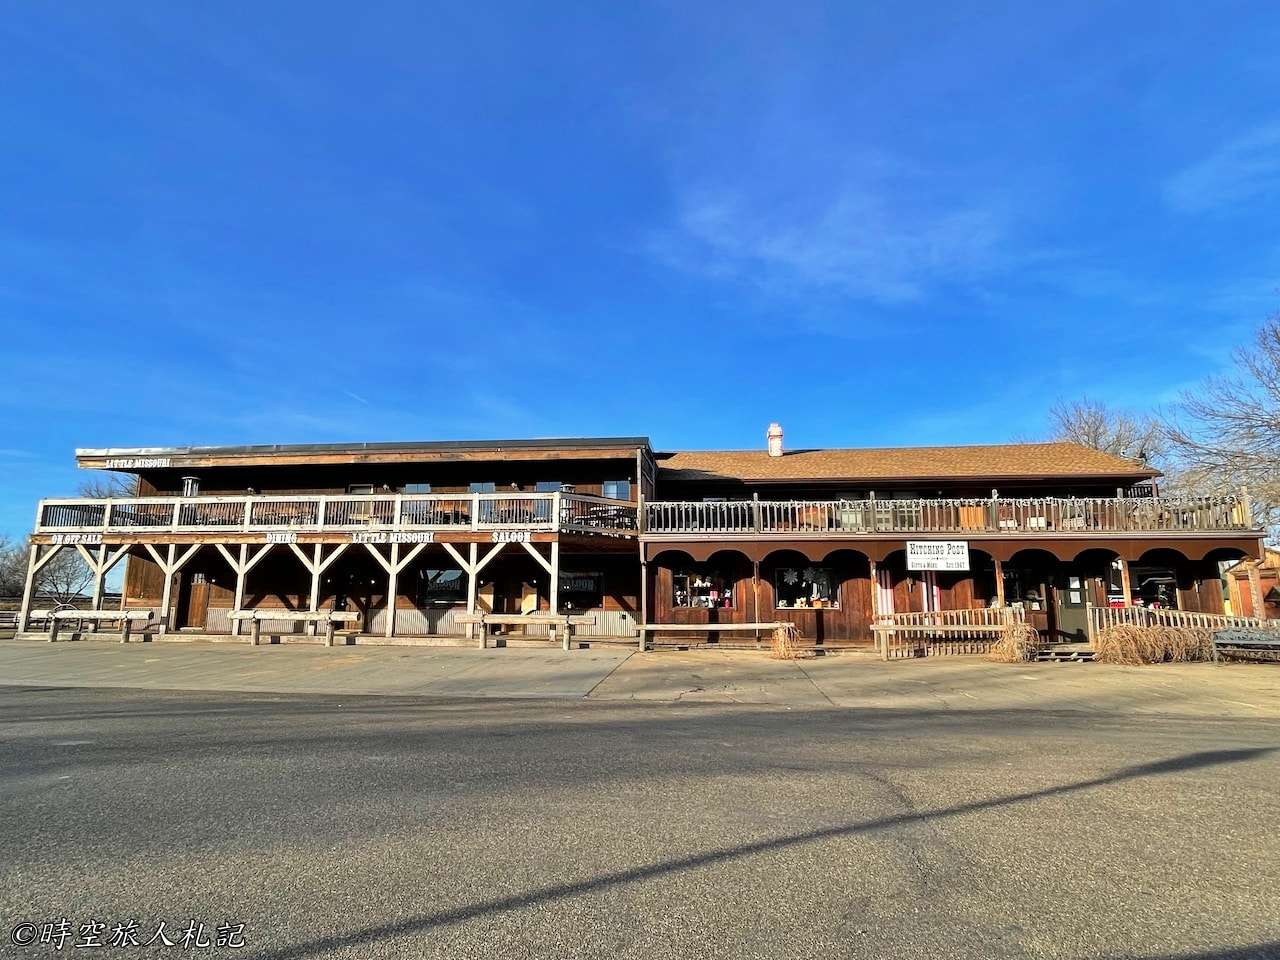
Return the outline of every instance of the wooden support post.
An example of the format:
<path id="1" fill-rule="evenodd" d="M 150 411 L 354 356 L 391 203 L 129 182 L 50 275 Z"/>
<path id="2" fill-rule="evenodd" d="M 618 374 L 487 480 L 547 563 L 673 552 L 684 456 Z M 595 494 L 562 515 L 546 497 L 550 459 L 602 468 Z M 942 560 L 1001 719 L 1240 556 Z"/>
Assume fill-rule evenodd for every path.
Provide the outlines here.
<path id="1" fill-rule="evenodd" d="M 559 584 L 560 562 L 560 545 L 558 540 L 553 540 L 550 547 L 550 568 L 549 573 L 550 577 L 549 600 L 550 612 L 554 615 L 559 615 Z M 563 642 L 564 649 L 568 650 L 570 646 L 569 632 L 566 628 L 564 633 Z M 555 638 L 556 626 L 553 624 L 550 628 L 553 642 Z"/>
<path id="2" fill-rule="evenodd" d="M 1246 560 L 1250 590 L 1251 605 L 1254 617 L 1261 620 L 1267 619 L 1264 595 L 1262 589 L 1260 572 L 1259 568 L 1262 561 Z"/>
<path id="3" fill-rule="evenodd" d="M 335 640 L 335 623 L 333 619 L 329 619 L 327 622 L 326 631 L 326 645 L 333 648 Z"/>
<path id="4" fill-rule="evenodd" d="M 318 543 L 314 546 L 313 559 L 310 567 L 311 577 L 311 585 L 309 601 L 309 612 L 314 613 L 318 612 L 320 586 L 321 566 L 322 545 Z M 309 625 L 309 630 L 313 636 L 318 635 L 319 625 L 317 621 L 312 621 Z M 330 636 L 330 647 L 332 644 L 332 637 Z"/>
<path id="5" fill-rule="evenodd" d="M 130 643 L 131 626 L 131 622 L 128 617 L 124 617 L 122 622 L 121 637 L 121 643 Z"/>
<path id="6" fill-rule="evenodd" d="M 167 561 L 161 566 L 165 576 L 162 594 L 162 605 L 159 632 L 163 637 L 171 627 L 171 613 L 170 609 L 173 579 L 175 574 L 176 544 L 168 544 Z"/>
<path id="7" fill-rule="evenodd" d="M 388 579 L 386 625 L 385 634 L 388 639 L 394 636 L 396 613 L 396 602 L 398 590 L 398 578 L 400 570 L 399 543 L 391 543 L 390 566 L 388 570 Z"/>
<path id="8" fill-rule="evenodd" d="M 256 646 L 260 645 L 261 629 L 262 620 L 255 616 L 251 620 L 251 645 Z"/>
<path id="9" fill-rule="evenodd" d="M 640 607 L 640 621 L 638 625 L 638 650 L 643 653 L 646 649 L 646 633 L 644 628 L 648 621 L 648 587 L 647 560 L 643 545 L 640 545 L 640 589 L 639 593 Z"/>
<path id="10" fill-rule="evenodd" d="M 469 546 L 469 563 L 463 566 L 468 575 L 467 613 L 472 616 L 475 612 L 477 599 L 478 573 L 476 569 L 478 556 L 478 544 L 472 542 Z M 481 649 L 487 648 L 487 631 L 485 625 L 481 623 L 479 645 Z M 467 627 L 467 639 L 473 639 L 475 624 L 468 622 Z"/>
<path id="11" fill-rule="evenodd" d="M 50 621 L 48 643 L 56 642 L 58 636 L 60 620 L 51 611 L 50 616 Z"/>
<path id="12" fill-rule="evenodd" d="M 753 598 L 753 618 L 756 623 L 760 623 L 759 593 L 760 585 L 760 565 L 758 560 L 753 560 L 752 586 Z M 755 628 L 753 631 L 756 649 L 760 647 L 760 637 L 759 628 Z M 758 493 L 754 502 L 758 505 Z"/>
<path id="13" fill-rule="evenodd" d="M 93 572 L 93 588 L 91 609 L 96 612 L 102 610 L 102 605 L 105 577 L 107 573 L 107 546 L 103 544 L 98 547 L 95 562 L 91 565 Z M 98 623 L 96 618 L 90 621 L 92 631 L 97 633 Z"/>
<path id="14" fill-rule="evenodd" d="M 1121 587 L 1123 598 L 1123 605 L 1128 606 L 1133 606 L 1133 598 L 1130 574 L 1129 563 L 1127 559 L 1121 557 L 1119 560 L 1121 575 Z"/>
<path id="15" fill-rule="evenodd" d="M 25 633 L 29 625 L 29 616 L 36 574 L 39 566 L 39 548 L 38 544 L 32 544 L 29 549 L 29 561 L 19 613 L 16 634 Z"/>
<path id="16" fill-rule="evenodd" d="M 998 558 L 993 558 L 994 566 L 995 592 L 995 601 L 997 606 L 1003 608 L 1006 604 L 1005 586 L 1004 577 L 1003 562 Z"/>
<path id="17" fill-rule="evenodd" d="M 238 613 L 242 610 L 244 597 L 245 583 L 247 572 L 247 544 L 240 544 L 238 562 L 234 566 L 236 577 L 236 581 L 233 605 L 233 610 Z M 232 621 L 232 635 L 239 636 L 241 628 L 241 621 L 237 619 Z"/>
<path id="18" fill-rule="evenodd" d="M 874 559 L 869 559 L 870 592 L 870 602 L 871 622 L 873 626 L 878 622 L 879 614 L 879 598 L 878 565 Z M 878 647 L 882 645 L 882 639 L 886 645 L 887 641 L 873 630 L 872 635 L 873 643 Z"/>

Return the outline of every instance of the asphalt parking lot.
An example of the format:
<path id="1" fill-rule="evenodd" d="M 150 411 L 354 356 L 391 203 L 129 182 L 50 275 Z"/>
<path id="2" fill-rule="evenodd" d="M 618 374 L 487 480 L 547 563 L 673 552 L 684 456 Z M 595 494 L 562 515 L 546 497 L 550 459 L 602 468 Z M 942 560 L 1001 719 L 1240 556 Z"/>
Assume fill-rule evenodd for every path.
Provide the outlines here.
<path id="1" fill-rule="evenodd" d="M 1280 763 L 1280 724 L 1276 719 L 1036 708 L 887 707 L 645 699 L 520 699 L 112 689 L 34 684 L 0 689 L 0 803 L 0 910 L 9 933 L 19 922 L 136 920 L 147 937 L 166 919 L 170 938 L 189 920 L 244 923 L 245 948 L 195 953 L 264 957 L 1280 957 L 1280 850 L 1275 831 Z M 4 945 L 0 953 L 53 956 L 53 947 Z M 181 947 L 121 952 L 170 956 Z"/>

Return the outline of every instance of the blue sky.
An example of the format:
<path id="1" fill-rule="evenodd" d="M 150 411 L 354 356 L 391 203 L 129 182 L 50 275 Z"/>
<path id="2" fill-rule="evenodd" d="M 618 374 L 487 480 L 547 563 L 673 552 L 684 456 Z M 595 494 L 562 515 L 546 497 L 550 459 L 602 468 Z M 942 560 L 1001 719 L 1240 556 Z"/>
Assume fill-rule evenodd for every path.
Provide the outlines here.
<path id="1" fill-rule="evenodd" d="M 1054 400 L 1086 393 L 1124 407 L 1161 404 L 1227 361 L 1231 348 L 1280 305 L 1280 10 L 1272 3 L 1067 4 L 549 3 L 6 4 L 0 22 L 0 314 L 2 325 L 0 533 L 28 530 L 36 498 L 75 490 L 74 446 L 649 433 L 659 447 L 757 447 L 770 419 L 783 422 L 790 446 L 979 442 L 1037 435 Z"/>

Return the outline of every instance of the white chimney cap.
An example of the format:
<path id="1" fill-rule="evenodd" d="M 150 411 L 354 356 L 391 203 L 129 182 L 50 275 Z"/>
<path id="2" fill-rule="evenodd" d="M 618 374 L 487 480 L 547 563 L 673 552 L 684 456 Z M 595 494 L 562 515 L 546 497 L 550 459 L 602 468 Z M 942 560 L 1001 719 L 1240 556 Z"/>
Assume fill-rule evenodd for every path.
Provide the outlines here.
<path id="1" fill-rule="evenodd" d="M 781 457 L 783 454 L 783 430 L 779 423 L 774 422 L 769 425 L 767 433 L 767 444 L 768 452 L 771 457 Z"/>

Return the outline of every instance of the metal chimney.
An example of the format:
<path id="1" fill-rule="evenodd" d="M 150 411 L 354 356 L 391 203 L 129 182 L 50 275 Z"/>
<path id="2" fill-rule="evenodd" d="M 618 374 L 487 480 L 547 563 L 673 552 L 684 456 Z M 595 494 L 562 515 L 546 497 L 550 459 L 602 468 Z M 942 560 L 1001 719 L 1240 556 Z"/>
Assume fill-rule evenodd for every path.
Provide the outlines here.
<path id="1" fill-rule="evenodd" d="M 783 430 L 779 423 L 774 422 L 769 425 L 767 433 L 767 444 L 769 457 L 781 457 L 783 454 Z"/>

